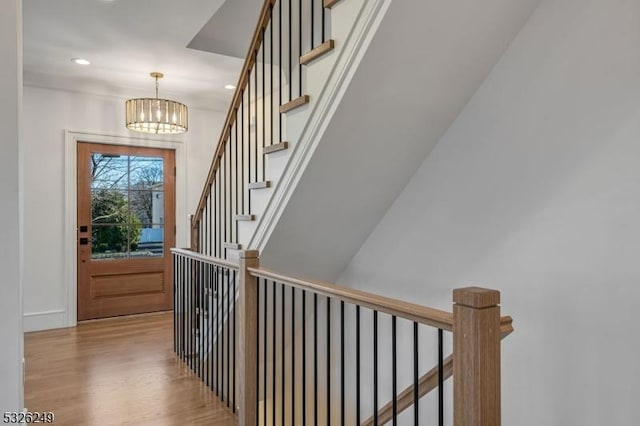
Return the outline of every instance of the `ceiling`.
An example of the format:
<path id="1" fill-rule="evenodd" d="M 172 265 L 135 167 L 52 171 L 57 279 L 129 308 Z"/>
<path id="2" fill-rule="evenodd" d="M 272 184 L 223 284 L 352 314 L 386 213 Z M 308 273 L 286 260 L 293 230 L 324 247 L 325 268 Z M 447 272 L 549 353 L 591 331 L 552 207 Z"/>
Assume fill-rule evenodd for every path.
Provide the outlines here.
<path id="1" fill-rule="evenodd" d="M 247 48 L 260 6 L 261 0 L 231 0 L 228 5 L 222 0 L 23 0 L 24 52 L 24 80 L 26 85 L 129 97 L 150 96 L 154 94 L 154 84 L 148 73 L 154 71 L 164 72 L 165 76 L 160 85 L 161 96 L 170 96 L 196 107 L 225 110 L 233 92 L 223 87 L 228 84 L 235 84 L 242 66 L 244 54 L 239 52 Z M 72 63 L 71 58 L 85 58 L 92 62 L 89 67 Z"/>

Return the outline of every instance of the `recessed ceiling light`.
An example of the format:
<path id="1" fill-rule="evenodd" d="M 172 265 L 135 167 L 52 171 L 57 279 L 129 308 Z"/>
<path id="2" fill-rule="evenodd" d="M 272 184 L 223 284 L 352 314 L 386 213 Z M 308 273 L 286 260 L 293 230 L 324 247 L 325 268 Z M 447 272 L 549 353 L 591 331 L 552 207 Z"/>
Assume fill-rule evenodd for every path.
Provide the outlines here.
<path id="1" fill-rule="evenodd" d="M 236 86 L 231 84 L 224 85 L 225 89 L 230 90 L 236 89 Z"/>
<path id="2" fill-rule="evenodd" d="M 91 63 L 89 60 L 81 58 L 73 58 L 72 61 L 77 64 L 80 65 L 90 65 Z"/>

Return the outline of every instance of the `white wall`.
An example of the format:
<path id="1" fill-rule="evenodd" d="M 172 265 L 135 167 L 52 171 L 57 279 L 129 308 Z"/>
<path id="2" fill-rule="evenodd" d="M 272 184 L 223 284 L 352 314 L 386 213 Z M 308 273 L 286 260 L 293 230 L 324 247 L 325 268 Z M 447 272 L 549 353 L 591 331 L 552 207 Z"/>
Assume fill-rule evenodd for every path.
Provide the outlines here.
<path id="1" fill-rule="evenodd" d="M 426 304 L 449 308 L 452 288 L 478 284 L 502 290 L 503 312 L 514 315 L 516 332 L 503 343 L 503 389 L 504 425 L 566 426 L 637 425 L 640 375 L 640 328 L 637 315 L 640 297 L 640 166 L 640 2 L 624 0 L 544 0 L 455 123 L 450 128 L 343 273 L 339 282 L 369 289 Z"/>
<path id="2" fill-rule="evenodd" d="M 0 243 L 0 269 L 2 276 L 0 283 L 0 412 L 21 410 L 23 406 L 23 380 L 22 369 L 23 347 L 22 326 L 21 249 L 20 192 L 20 125 L 22 101 L 22 42 L 21 38 L 22 6 L 21 0 L 9 0 L 0 3 L 0 88 L 0 128 L 2 132 L 0 139 L 0 220 L 3 228 Z"/>
<path id="3" fill-rule="evenodd" d="M 64 253 L 65 181 L 65 130 L 70 130 L 109 135 L 139 137 L 124 128 L 124 98 L 102 96 L 30 87 L 24 87 L 24 175 L 25 273 L 24 278 L 25 300 L 25 331 L 66 326 L 66 284 L 64 280 L 64 268 L 69 256 L 76 253 Z M 186 163 L 187 213 L 194 213 L 226 112 L 190 108 L 190 128 L 186 134 L 166 138 L 173 140 L 184 140 L 186 152 Z M 188 222 L 186 217 L 177 217 L 179 245 L 187 244 Z M 184 194 L 177 193 L 177 200 L 184 199 Z"/>

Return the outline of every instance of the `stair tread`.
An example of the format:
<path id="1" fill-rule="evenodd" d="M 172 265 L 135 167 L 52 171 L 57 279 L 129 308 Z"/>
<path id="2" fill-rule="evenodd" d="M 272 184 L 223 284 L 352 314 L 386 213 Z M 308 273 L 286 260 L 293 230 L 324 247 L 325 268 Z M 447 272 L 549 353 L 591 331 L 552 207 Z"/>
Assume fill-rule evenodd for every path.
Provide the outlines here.
<path id="1" fill-rule="evenodd" d="M 240 250 L 242 249 L 242 245 L 240 243 L 228 242 L 224 242 L 223 245 L 224 248 L 229 249 L 236 250 Z"/>
<path id="2" fill-rule="evenodd" d="M 335 47 L 335 43 L 333 39 L 330 39 L 300 57 L 300 63 L 303 65 L 309 64 L 311 62 L 332 51 Z"/>
<path id="3" fill-rule="evenodd" d="M 280 106 L 280 113 L 285 113 L 302 106 L 308 104 L 310 100 L 308 95 L 303 95 L 284 104 Z"/>
<path id="4" fill-rule="evenodd" d="M 285 141 L 279 143 L 268 146 L 266 146 L 263 150 L 263 154 L 266 155 L 271 153 L 280 151 L 288 149 L 289 145 L 289 143 Z"/>
<path id="5" fill-rule="evenodd" d="M 271 181 L 258 181 L 260 182 L 255 182 L 249 183 L 248 188 L 249 190 L 260 189 L 270 188 L 271 186 Z"/>

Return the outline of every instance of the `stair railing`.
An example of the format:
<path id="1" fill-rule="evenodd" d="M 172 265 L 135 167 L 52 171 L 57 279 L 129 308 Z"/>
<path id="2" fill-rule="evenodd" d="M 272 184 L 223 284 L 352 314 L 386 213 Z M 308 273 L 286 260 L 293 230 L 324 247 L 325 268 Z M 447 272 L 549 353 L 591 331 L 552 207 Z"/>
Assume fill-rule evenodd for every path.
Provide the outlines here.
<path id="1" fill-rule="evenodd" d="M 401 410 L 412 406 L 415 425 L 431 423 L 432 419 L 421 419 L 421 397 L 431 389 L 438 388 L 437 423 L 444 424 L 444 381 L 449 375 L 454 375 L 453 412 L 454 426 L 499 426 L 501 421 L 500 388 L 500 337 L 512 332 L 511 317 L 500 317 L 500 295 L 498 291 L 474 287 L 457 289 L 453 293 L 453 313 L 443 311 L 332 284 L 292 278 L 260 267 L 257 251 L 240 252 L 239 276 L 241 345 L 238 356 L 240 393 L 240 425 L 311 424 L 367 424 L 380 425 L 390 421 L 396 424 Z M 437 366 L 422 376 L 420 364 L 424 353 L 420 341 L 429 329 L 437 334 Z M 391 388 L 390 410 L 381 412 L 379 404 L 382 385 Z M 402 394 L 397 392 L 401 375 L 413 377 L 410 390 Z M 445 359 L 444 332 L 453 334 L 453 352 Z M 371 421 L 361 408 L 365 399 L 372 402 Z M 346 384 L 351 382 L 355 388 L 354 400 L 347 397 Z M 381 350 L 390 345 L 391 360 L 381 357 Z M 406 334 L 400 332 L 409 327 L 412 337 L 407 345 Z M 364 365 L 367 353 L 371 353 L 372 366 Z M 363 386 L 365 376 L 371 377 L 370 386 Z M 383 320 L 390 331 L 380 330 Z M 391 374 L 383 377 L 384 369 L 389 367 Z M 402 363 L 408 353 L 412 362 Z M 401 346 L 401 334 L 405 337 Z"/>
<path id="2" fill-rule="evenodd" d="M 235 91 L 196 211 L 191 220 L 191 250 L 224 259 L 228 249 L 238 250 L 242 248 L 239 239 L 239 222 L 256 220 L 255 213 L 252 209 L 250 191 L 269 187 L 272 183 L 266 180 L 266 157 L 271 153 L 287 149 L 285 122 L 287 113 L 309 102 L 309 97 L 303 93 L 303 66 L 334 48 L 334 41 L 327 38 L 327 27 L 326 10 L 336 4 L 335 0 L 266 0 L 263 5 Z"/>
<path id="3" fill-rule="evenodd" d="M 172 249 L 174 270 L 174 352 L 231 410 L 236 411 L 238 388 L 236 354 L 239 346 L 237 301 L 238 283 L 238 266 L 233 263 L 181 249 Z"/>
<path id="4" fill-rule="evenodd" d="M 174 349 L 179 358 L 233 411 L 239 410 L 239 425 L 312 424 L 333 424 L 380 425 L 396 421 L 403 411 L 413 407 L 413 424 L 444 423 L 445 381 L 453 375 L 454 426 L 500 426 L 500 340 L 513 331 L 511 316 L 500 317 L 500 292 L 479 288 L 454 289 L 452 313 L 332 284 L 290 277 L 259 267 L 258 251 L 240 251 L 239 264 L 181 249 L 174 249 Z M 431 407 L 421 398 L 437 388 L 437 407 Z M 453 334 L 453 351 L 446 355 L 445 333 Z M 380 404 L 384 390 L 391 391 L 391 402 Z M 425 409 L 431 409 L 438 417 L 426 419 Z M 424 370 L 432 358 L 437 359 L 435 368 Z"/>

